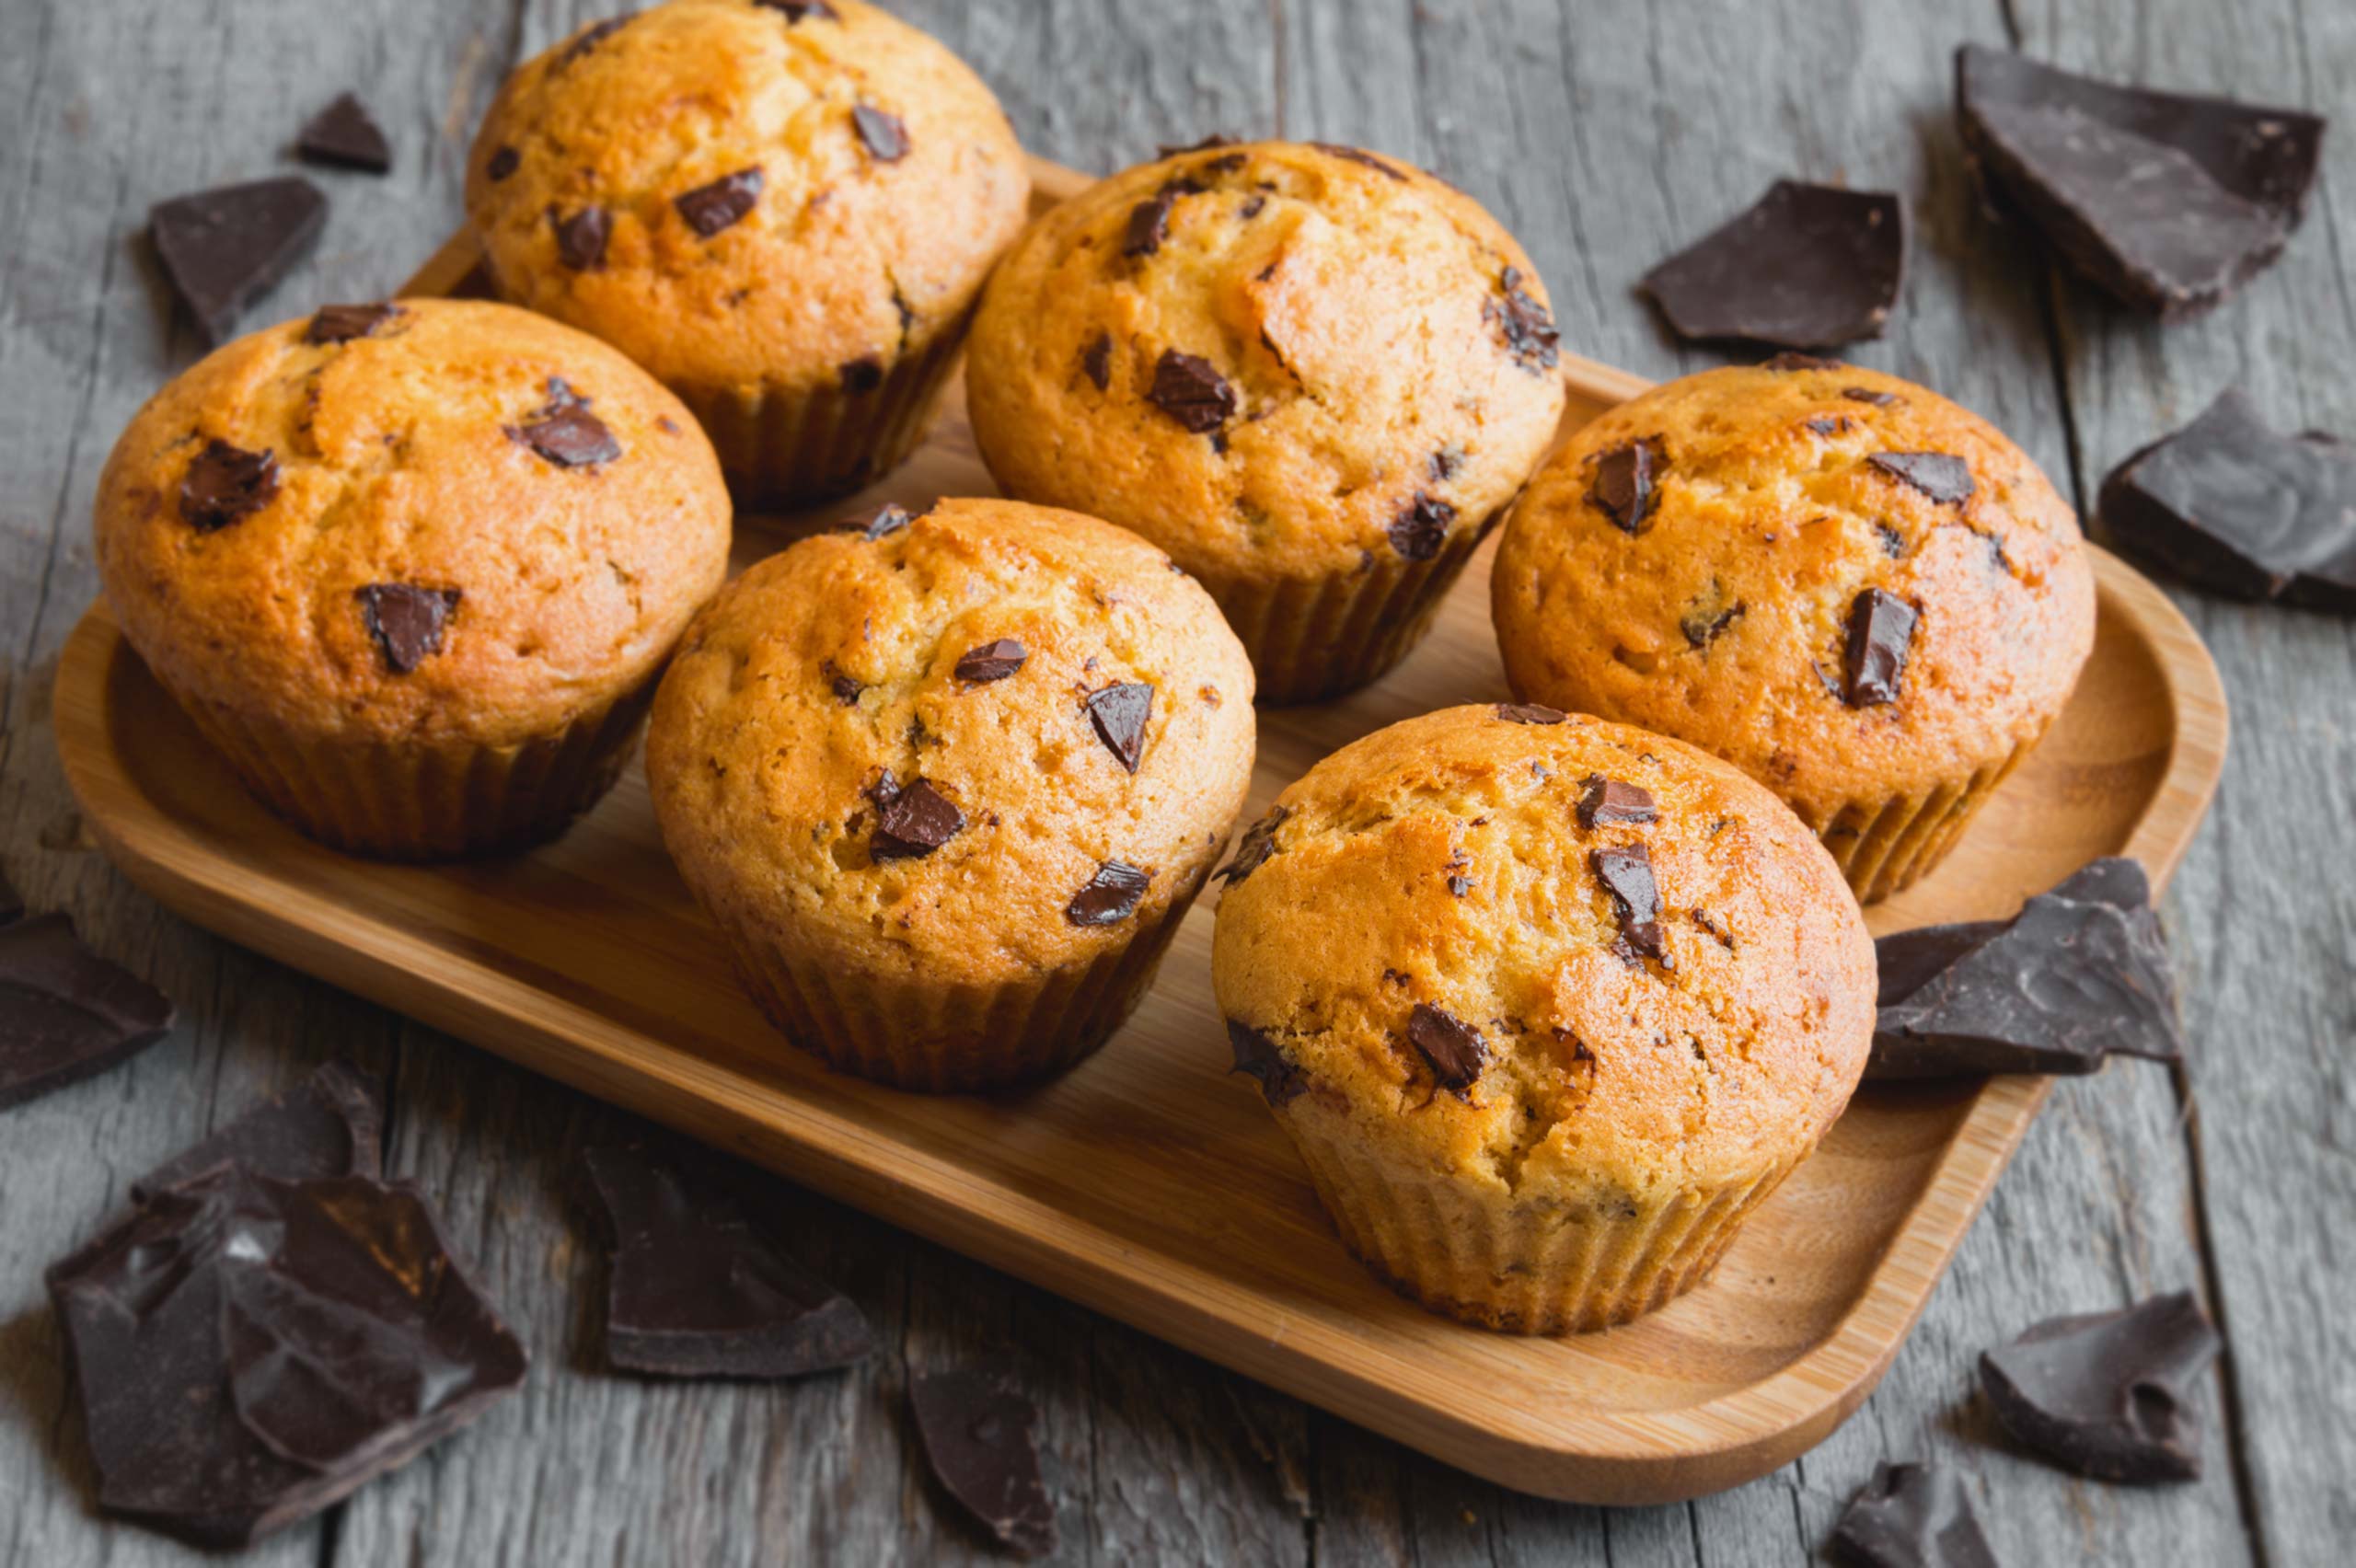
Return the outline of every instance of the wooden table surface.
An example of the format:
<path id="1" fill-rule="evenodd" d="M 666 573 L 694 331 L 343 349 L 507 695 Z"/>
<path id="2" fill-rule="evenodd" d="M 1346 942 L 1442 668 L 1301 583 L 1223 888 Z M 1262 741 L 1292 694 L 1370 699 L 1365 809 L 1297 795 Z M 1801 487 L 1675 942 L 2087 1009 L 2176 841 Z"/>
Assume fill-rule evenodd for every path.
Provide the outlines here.
<path id="1" fill-rule="evenodd" d="M 1066 1562 L 1797 1564 L 1816 1561 L 1840 1508 L 1879 1460 L 1931 1458 L 1961 1468 L 2006 1563 L 2344 1562 L 2356 1504 L 2356 623 L 2177 594 L 2224 672 L 2236 733 L 2216 808 L 2166 898 L 2194 1052 L 2182 1076 L 2131 1062 L 2058 1091 L 1877 1394 L 1821 1448 L 1769 1479 L 1683 1506 L 1606 1512 L 1510 1494 L 815 1197 L 801 1219 L 808 1260 L 858 1297 L 886 1349 L 855 1373 L 781 1386 L 649 1386 L 598 1372 L 588 1301 L 603 1277 L 572 1170 L 578 1148 L 623 1124 L 616 1113 L 183 925 L 134 891 L 95 853 L 64 783 L 47 719 L 58 646 L 96 592 L 87 507 L 113 436 L 154 387 L 200 354 L 137 236 L 154 201 L 284 170 L 298 122 L 339 90 L 359 88 L 398 145 L 390 178 L 315 173 L 334 204 L 318 252 L 248 323 L 387 291 L 456 225 L 465 143 L 507 68 L 609 6 L 590 0 L 4 0 L 0 32 L 0 864 L 35 908 L 66 908 L 93 945 L 167 987 L 182 1008 L 178 1033 L 125 1068 L 0 1116 L 0 1563 L 33 1568 L 179 1562 L 193 1554 L 89 1512 L 90 1478 L 40 1274 L 150 1166 L 331 1055 L 355 1058 L 386 1086 L 392 1170 L 422 1182 L 537 1360 L 525 1389 L 454 1441 L 249 1555 L 283 1564 L 932 1563 L 987 1556 L 934 1496 L 901 1409 L 909 1371 L 990 1352 L 1012 1355 L 1039 1396 Z M 894 0 L 987 77 L 1034 152 L 1099 172 L 1214 130 L 1353 141 L 1432 167 L 1475 193 L 1524 240 L 1552 289 L 1566 347 L 1656 376 L 1716 363 L 1669 341 L 1631 287 L 1645 268 L 1789 174 L 1903 190 L 1914 204 L 1916 265 L 1890 333 L 1851 357 L 1941 388 L 2004 425 L 2083 506 L 2113 463 L 2239 379 L 2279 426 L 2356 432 L 2356 218 L 2344 182 L 2356 125 L 2356 6 L 2316 0 Z M 1978 212 L 1951 129 L 1951 51 L 1969 39 L 2122 77 L 2304 106 L 2339 117 L 2310 215 L 2281 263 L 2212 317 L 2165 330 L 2112 309 Z M 2012 1449 L 1973 1393 L 1973 1356 L 2035 1320 L 2189 1286 L 2209 1297 L 2229 1344 L 2205 1396 L 2210 1465 L 2199 1483 L 2145 1492 L 2083 1482 Z"/>

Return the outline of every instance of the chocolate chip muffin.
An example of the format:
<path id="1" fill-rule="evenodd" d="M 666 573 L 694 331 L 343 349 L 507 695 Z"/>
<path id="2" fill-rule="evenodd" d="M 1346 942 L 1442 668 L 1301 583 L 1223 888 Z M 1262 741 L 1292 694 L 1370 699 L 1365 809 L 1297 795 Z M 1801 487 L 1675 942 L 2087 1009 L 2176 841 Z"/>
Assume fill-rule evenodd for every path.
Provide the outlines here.
<path id="1" fill-rule="evenodd" d="M 1530 704 L 1446 709 L 1370 734 L 1316 765 L 1245 836 L 1218 912 L 1213 974 L 1238 1071 L 1251 1075 L 1301 1155 L 1345 1243 L 1379 1274 L 1430 1308 L 1495 1329 L 1554 1333 L 1604 1327 L 1652 1309 L 1703 1280 L 1745 1218 L 1814 1147 L 1844 1107 L 1868 1057 L 1875 1016 L 1876 957 L 1860 912 L 1830 857 L 1785 806 L 1735 769 L 1680 742 Z"/>
<path id="2" fill-rule="evenodd" d="M 1779 793 L 1823 839 L 1863 899 L 1881 899 L 1930 871 L 1993 790 L 2035 745 L 2065 705 L 2095 636 L 2095 587 L 2073 513 L 2027 456 L 1988 422 L 1927 389 L 1888 375 L 1788 354 L 1761 366 L 1715 369 L 1657 386 L 1585 427 L 1542 468 L 1508 524 L 1493 574 L 1493 613 L 1507 674 L 1518 695 L 1673 734 L 1725 757 Z"/>
<path id="3" fill-rule="evenodd" d="M 1204 589 L 1135 536 L 1091 518 L 998 500 L 950 500 L 916 517 L 894 506 L 858 525 L 806 539 L 748 571 L 699 619 L 662 688 L 649 732 L 647 768 L 665 844 L 766 1012 L 790 1037 L 836 1067 L 910 1089 L 971 1091 L 1062 1069 L 1097 1047 L 1134 1007 L 1221 849 L 1250 780 L 1255 738 L 1250 664 Z"/>
<path id="4" fill-rule="evenodd" d="M 428 300 L 329 308 L 226 344 L 167 386 L 132 420 L 104 468 L 94 506 L 97 555 L 107 603 L 128 640 L 256 796 L 304 831 L 340 848 L 395 859 L 432 859 L 509 849 L 554 835 L 604 793 L 622 766 L 663 663 L 696 610 L 723 581 L 731 535 L 729 501 L 710 447 L 677 399 L 609 346 L 543 317 L 501 305 Z"/>
<path id="5" fill-rule="evenodd" d="M 468 166 L 467 205 L 501 295 L 591 331 L 619 347 L 685 398 L 713 440 L 733 485 L 747 504 L 783 505 L 853 490 L 887 472 L 911 451 L 953 363 L 985 274 L 1027 215 L 1028 167 L 997 100 L 973 73 L 933 40 L 860 0 L 675 0 L 591 26 L 521 67 L 505 84 L 479 133 Z"/>
<path id="6" fill-rule="evenodd" d="M 1009 255 L 986 293 L 968 361 L 968 403 L 980 452 L 1008 494 L 1100 514 L 1160 544 L 1210 590 L 1253 659 L 1263 700 L 1287 703 L 1330 696 L 1376 678 L 1420 638 L 1437 603 L 1543 452 L 1563 410 L 1555 329 L 1528 257 L 1480 205 L 1438 179 L 1388 158 L 1340 146 L 1211 143 L 1116 175 L 1042 217 Z"/>

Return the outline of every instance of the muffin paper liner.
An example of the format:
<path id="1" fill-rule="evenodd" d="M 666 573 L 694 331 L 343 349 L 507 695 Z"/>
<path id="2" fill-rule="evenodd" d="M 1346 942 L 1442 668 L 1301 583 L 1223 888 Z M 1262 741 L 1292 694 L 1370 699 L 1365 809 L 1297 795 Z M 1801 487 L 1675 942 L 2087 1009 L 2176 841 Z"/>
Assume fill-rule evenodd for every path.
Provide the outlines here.
<path id="1" fill-rule="evenodd" d="M 1831 854 L 1862 903 L 1873 903 L 1905 890 L 1934 869 L 1986 801 L 2037 744 L 2034 739 L 1969 776 L 1912 795 L 1851 801 L 1825 813 L 1798 813 Z"/>
<path id="2" fill-rule="evenodd" d="M 1339 1116 L 1329 1129 L 1288 1113 L 1279 1113 L 1345 1244 L 1380 1278 L 1429 1309 L 1492 1330 L 1530 1334 L 1566 1334 L 1611 1327 L 1656 1309 L 1704 1280 L 1743 1222 L 1810 1150 L 1746 1183 L 1695 1193 L 1620 1213 L 1574 1210 L 1558 1203 L 1519 1201 L 1473 1187 L 1439 1171 L 1411 1171 L 1369 1152 Z"/>

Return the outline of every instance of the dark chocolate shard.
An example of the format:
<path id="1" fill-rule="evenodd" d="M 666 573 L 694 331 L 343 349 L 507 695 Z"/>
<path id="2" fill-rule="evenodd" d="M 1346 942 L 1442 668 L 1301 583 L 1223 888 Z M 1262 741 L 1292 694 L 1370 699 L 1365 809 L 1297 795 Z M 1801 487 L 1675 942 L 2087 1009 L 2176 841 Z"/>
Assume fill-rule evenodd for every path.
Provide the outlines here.
<path id="1" fill-rule="evenodd" d="M 1657 887 L 1647 847 L 1641 844 L 1595 849 L 1589 856 L 1590 866 L 1613 903 L 1621 941 L 1635 953 L 1670 964 L 1658 918 L 1661 907 Z"/>
<path id="2" fill-rule="evenodd" d="M 1188 431 L 1199 434 L 1215 432 L 1237 411 L 1238 400 L 1233 388 L 1207 359 L 1166 349 L 1159 358 L 1148 398 Z"/>
<path id="3" fill-rule="evenodd" d="M 1390 163 L 1362 149 L 1353 146 L 1327 142 L 1311 142 L 1311 145 L 1329 156 L 1349 161 L 1375 170 L 1394 182 L 1407 183 L 1410 177 Z"/>
<path id="4" fill-rule="evenodd" d="M 1762 362 L 1758 368 L 1775 373 L 1834 370 L 1846 368 L 1844 361 L 1796 351 L 1785 351 L 1778 353 Z"/>
<path id="5" fill-rule="evenodd" d="M 1202 188 L 1193 180 L 1182 178 L 1165 181 L 1149 198 L 1132 208 L 1126 229 L 1123 255 L 1133 258 L 1155 255 L 1168 237 L 1168 215 L 1182 195 L 1199 193 Z"/>
<path id="6" fill-rule="evenodd" d="M 1428 1065 L 1438 1085 L 1461 1098 L 1479 1078 L 1489 1058 L 1484 1040 L 1475 1028 L 1438 1007 L 1418 1001 L 1413 1008 L 1406 1030 L 1408 1040 Z"/>
<path id="7" fill-rule="evenodd" d="M 1868 465 L 1900 480 L 1942 505 L 1961 505 L 1972 496 L 1976 488 L 1969 465 L 1964 459 L 1951 455 L 1928 452 L 1876 453 L 1867 457 Z"/>
<path id="8" fill-rule="evenodd" d="M 1117 683 L 1089 693 L 1085 700 L 1091 723 L 1104 747 L 1132 775 L 1138 771 L 1145 747 L 1155 687 L 1149 683 Z"/>
<path id="9" fill-rule="evenodd" d="M 2007 52 L 1966 45 L 1957 55 L 1957 110 L 1964 148 L 1982 181 L 2025 216 L 2078 271 L 2124 303 L 2170 321 L 2212 308 L 2281 253 L 2315 180 L 2326 121 L 2302 111 L 2119 86 L 2054 69 Z"/>
<path id="10" fill-rule="evenodd" d="M 526 446 L 551 464 L 565 468 L 593 466 L 619 459 L 623 450 L 606 424 L 590 412 L 590 400 L 576 394 L 560 377 L 550 377 L 547 385 L 548 400 L 521 425 L 504 427 L 510 439 Z"/>
<path id="11" fill-rule="evenodd" d="M 1842 388 L 1840 396 L 1846 399 L 1878 407 L 1890 407 L 1902 401 L 1898 394 L 1859 386 Z"/>
<path id="12" fill-rule="evenodd" d="M 907 155 L 910 144 L 906 125 L 902 117 L 860 102 L 851 110 L 852 120 L 859 139 L 873 159 L 884 163 L 897 162 Z"/>
<path id="13" fill-rule="evenodd" d="M 280 469 L 272 450 L 248 451 L 217 438 L 210 440 L 191 462 L 181 485 L 179 509 L 182 518 L 202 533 L 210 533 L 237 523 L 268 504 L 279 490 Z"/>
<path id="14" fill-rule="evenodd" d="M 373 336 L 384 325 L 404 314 L 399 306 L 387 303 L 359 305 L 330 305 L 318 308 L 305 333 L 305 342 L 315 345 L 333 345 Z"/>
<path id="15" fill-rule="evenodd" d="M 2100 493 L 2100 517 L 2115 541 L 2205 590 L 2244 599 L 2275 598 L 2356 614 L 2356 451 L 2320 432 L 2281 435 L 2266 424 L 2245 392 L 2232 386 L 2186 428 L 2131 455 L 2107 477 Z"/>
<path id="16" fill-rule="evenodd" d="M 920 1373 L 910 1379 L 910 1404 L 930 1468 L 944 1488 L 1000 1546 L 1027 1560 L 1054 1552 L 1057 1539 L 1054 1508 L 1046 1493 L 1036 1440 L 1037 1412 L 1009 1371 L 993 1367 Z"/>
<path id="17" fill-rule="evenodd" d="M 1853 1498 L 1835 1527 L 1834 1539 L 1854 1561 L 1870 1568 L 1997 1568 L 1997 1562 L 1958 1477 L 1949 1470 L 1922 1463 L 1877 1464 L 1874 1478 Z"/>
<path id="18" fill-rule="evenodd" d="M 1923 926 L 1877 938 L 1876 944 L 1878 975 L 1877 1007 L 1888 1007 L 1914 994 L 1933 977 L 2004 930 L 2010 920 L 1983 920 Z M 2130 857 L 2108 857 L 2092 861 L 2048 891 L 2050 896 L 2087 903 L 2107 904 L 2129 912 L 2149 908 L 2151 898 L 2150 880 L 2140 863 Z"/>
<path id="19" fill-rule="evenodd" d="M 1455 477 L 1467 462 L 1467 454 L 1462 446 L 1450 443 L 1435 451 L 1426 460 L 1427 472 L 1435 483 L 1444 482 Z"/>
<path id="20" fill-rule="evenodd" d="M 1631 783 L 1590 774 L 1583 782 L 1581 796 L 1575 810 L 1581 827 L 1590 831 L 1599 825 L 1651 824 L 1658 818 L 1656 801 L 1648 790 Z"/>
<path id="21" fill-rule="evenodd" d="M 1472 880 L 1459 874 L 1452 874 L 1446 879 L 1449 892 L 1454 897 L 1462 898 L 1467 896 L 1474 885 Z"/>
<path id="22" fill-rule="evenodd" d="M 1239 138 L 1224 133 L 1212 133 L 1191 144 L 1158 144 L 1156 154 L 1157 162 L 1197 152 L 1209 151 L 1240 145 Z"/>
<path id="23" fill-rule="evenodd" d="M 1014 639 L 1001 638 L 974 647 L 960 656 L 953 668 L 954 678 L 969 684 L 986 684 L 1006 679 L 1021 670 L 1027 659 L 1027 651 L 1022 643 Z"/>
<path id="24" fill-rule="evenodd" d="M 756 165 L 729 174 L 674 197 L 674 205 L 683 220 L 701 237 L 709 238 L 735 225 L 755 208 L 764 189 L 764 170 Z"/>
<path id="25" fill-rule="evenodd" d="M 566 215 L 551 205 L 548 213 L 554 230 L 559 261 L 565 267 L 577 272 L 602 270 L 612 227 L 610 213 L 602 206 L 591 205 Z"/>
<path id="26" fill-rule="evenodd" d="M 253 1173 L 290 1182 L 345 1176 L 380 1178 L 384 1126 L 381 1104 L 373 1085 L 351 1064 L 331 1060 L 289 1091 L 253 1105 L 202 1140 L 141 1177 L 130 1189 L 133 1204 L 144 1204 L 222 1164 L 236 1164 Z"/>
<path id="27" fill-rule="evenodd" d="M 1269 1106 L 1282 1106 L 1308 1089 L 1306 1077 L 1266 1033 L 1229 1018 L 1227 1027 L 1233 1061 L 1230 1072 L 1242 1072 L 1254 1078 Z"/>
<path id="28" fill-rule="evenodd" d="M 1523 369 L 1536 375 L 1553 368 L 1559 363 L 1559 332 L 1547 308 L 1522 288 L 1523 278 L 1518 268 L 1508 266 L 1502 270 L 1497 284 L 1498 294 L 1484 303 L 1483 318 L 1496 327 L 1509 355 Z"/>
<path id="29" fill-rule="evenodd" d="M 840 386 L 845 392 L 854 395 L 872 393 L 881 387 L 885 377 L 885 367 L 881 356 L 871 354 L 847 362 L 838 368 Z"/>
<path id="30" fill-rule="evenodd" d="M 162 202 L 151 210 L 149 230 L 156 254 L 177 294 L 188 308 L 207 345 L 217 345 L 230 337 L 239 315 L 275 286 L 312 248 L 324 224 L 327 205 L 323 193 L 298 177 L 283 177 L 203 191 Z"/>
<path id="31" fill-rule="evenodd" d="M 921 857 L 932 853 L 956 836 L 967 825 L 964 813 L 930 782 L 920 778 L 905 786 L 880 791 L 878 819 L 871 839 L 871 859 L 878 861 Z"/>
<path id="32" fill-rule="evenodd" d="M 564 48 L 557 62 L 558 68 L 568 65 L 592 52 L 595 47 L 632 20 L 636 13 L 632 11 L 592 23 L 576 34 Z"/>
<path id="33" fill-rule="evenodd" d="M 353 93 L 341 94 L 304 126 L 297 141 L 297 152 L 306 161 L 381 174 L 389 172 L 393 158 L 387 136 Z"/>
<path id="34" fill-rule="evenodd" d="M 1278 803 L 1245 831 L 1230 863 L 1220 873 L 1231 885 L 1244 881 L 1276 851 L 1274 836 L 1291 813 L 1290 809 Z"/>
<path id="35" fill-rule="evenodd" d="M 1388 525 L 1387 535 L 1395 551 L 1403 559 L 1419 561 L 1432 559 L 1439 553 L 1458 515 L 1456 507 L 1418 490 Z"/>
<path id="36" fill-rule="evenodd" d="M 1618 527 L 1634 536 L 1646 532 L 1659 499 L 1657 474 L 1667 467 L 1666 455 L 1653 439 L 1643 438 L 1599 455 L 1594 461 L 1594 479 L 1587 498 Z"/>
<path id="37" fill-rule="evenodd" d="M 2146 1483 L 2196 1480 L 2202 1468 L 2193 1404 L 2195 1386 L 2222 1346 L 2219 1334 L 2191 1293 L 2179 1291 L 2114 1311 L 2057 1318 L 2035 1325 L 2008 1344 L 1982 1354 L 1980 1362 L 1981 1385 L 1998 1420 L 2014 1437 L 2077 1473 L 2112 1482 Z"/>
<path id="38" fill-rule="evenodd" d="M 438 589 L 401 583 L 364 584 L 354 592 L 365 628 L 377 643 L 387 670 L 396 674 L 410 674 L 428 657 L 443 650 L 448 619 L 463 596 L 458 589 Z"/>
<path id="39" fill-rule="evenodd" d="M 1886 705 L 1899 700 L 1904 672 L 1920 616 L 1909 602 L 1877 588 L 1867 588 L 1854 597 L 1848 618 L 1844 646 L 1844 676 L 1841 698 L 1852 709 Z"/>
<path id="40" fill-rule="evenodd" d="M 756 6 L 782 12 L 789 25 L 798 23 L 814 17 L 839 22 L 840 15 L 827 0 L 756 0 Z"/>
<path id="41" fill-rule="evenodd" d="M 705 1153 L 647 1138 L 585 1150 L 584 1162 L 608 1221 L 612 1241 L 606 1329 L 606 1361 L 616 1368 L 670 1378 L 785 1378 L 849 1365 L 871 1355 L 875 1344 L 866 1320 L 853 1301 L 796 1263 L 776 1218 L 790 1210 L 783 1193 L 768 1190 L 756 1176 Z"/>
<path id="42" fill-rule="evenodd" d="M 129 1221 L 50 1272 L 48 1287 L 67 1336 L 102 1508 L 210 1549 L 241 1546 L 330 1505 L 469 1420 L 522 1382 L 527 1355 L 452 1257 L 433 1214 L 413 1188 L 353 1176 L 283 1182 L 230 1164 L 152 1195 Z"/>
<path id="43" fill-rule="evenodd" d="M 1896 193 L 1854 190 L 1844 187 L 1776 180 L 1753 206 L 1651 270 L 1641 282 L 1676 331 L 1686 339 L 1750 340 L 1806 350 L 1880 336 L 1902 291 L 1909 248 L 1908 206 Z"/>
<path id="44" fill-rule="evenodd" d="M 1152 873 L 1117 859 L 1103 861 L 1090 881 L 1081 887 L 1066 906 L 1067 922 L 1079 928 L 1116 925 L 1131 917 L 1149 886 Z"/>
<path id="45" fill-rule="evenodd" d="M 1101 393 L 1109 387 L 1113 342 L 1110 332 L 1100 332 L 1082 352 L 1081 370 Z"/>
<path id="46" fill-rule="evenodd" d="M 502 182 L 515 173 L 520 165 L 520 154 L 513 145 L 496 148 L 486 162 L 485 174 L 488 180 L 493 183 Z"/>
<path id="47" fill-rule="evenodd" d="M 871 516 L 862 520 L 852 520 L 843 525 L 847 531 L 858 533 L 866 542 L 874 542 L 905 529 L 912 520 L 912 515 L 907 509 L 895 503 L 886 502 Z"/>
<path id="48" fill-rule="evenodd" d="M 1499 721 L 1519 724 L 1550 726 L 1566 722 L 1567 715 L 1560 709 L 1538 704 L 1516 702 L 1499 703 L 1495 710 Z"/>
<path id="49" fill-rule="evenodd" d="M 0 1111 L 23 1103 L 122 1063 L 168 1032 L 175 1016 L 174 1005 L 156 989 L 83 946 L 66 916 L 49 914 L 16 919 L 0 928 Z"/>

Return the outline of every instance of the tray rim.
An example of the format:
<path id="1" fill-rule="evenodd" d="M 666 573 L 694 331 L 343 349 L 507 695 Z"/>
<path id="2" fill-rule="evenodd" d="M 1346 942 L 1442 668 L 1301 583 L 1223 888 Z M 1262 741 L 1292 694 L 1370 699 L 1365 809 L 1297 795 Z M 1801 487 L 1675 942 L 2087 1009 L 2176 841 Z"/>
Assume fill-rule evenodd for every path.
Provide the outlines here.
<path id="1" fill-rule="evenodd" d="M 1249 1294 L 1215 1274 L 1128 1247 L 1121 1237 L 1022 1193 L 995 1189 L 985 1210 L 959 1202 L 963 1169 L 944 1159 L 879 1166 L 860 1128 L 781 1095 L 750 1110 L 723 1070 L 498 969 L 296 885 L 259 884 L 234 851 L 178 822 L 144 791 L 116 747 L 110 700 L 117 661 L 131 654 L 100 600 L 79 620 L 62 651 L 53 687 L 53 725 L 67 778 L 103 850 L 136 885 L 195 923 L 576 1088 L 729 1147 L 860 1208 L 1516 1490 L 1577 1502 L 1630 1503 L 1683 1500 L 1750 1480 L 1815 1446 L 1861 1403 L 1884 1374 L 2052 1086 L 2045 1077 L 1993 1077 L 1975 1095 L 1885 1251 L 1831 1332 L 1766 1378 L 1666 1411 L 1591 1412 L 1534 1430 L 1526 1416 L 1490 1420 L 1486 1401 L 1438 1405 L 1256 1332 Z M 2150 651 L 2172 712 L 2167 764 L 2126 845 L 2163 886 L 2192 838 L 2221 777 L 2229 721 L 2217 670 L 2190 624 L 2158 588 L 2123 562 L 2089 544 L 2101 594 Z M 1652 384 L 1640 376 L 1565 354 L 1563 375 L 1575 396 L 1610 405 Z M 473 268 L 479 252 L 463 231 L 423 266 L 403 294 L 445 292 Z M 1088 177 L 1034 159 L 1040 195 L 1055 201 L 1088 184 Z"/>

